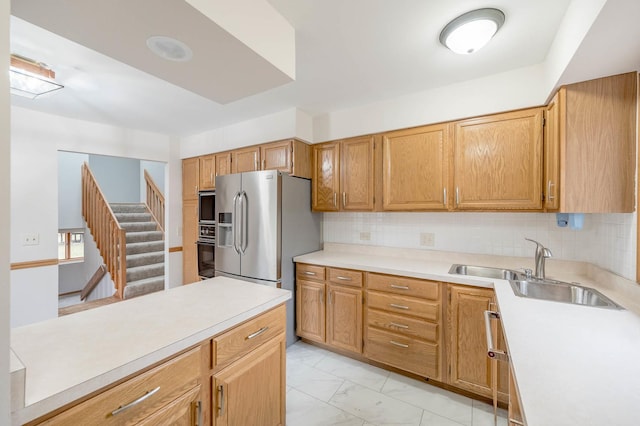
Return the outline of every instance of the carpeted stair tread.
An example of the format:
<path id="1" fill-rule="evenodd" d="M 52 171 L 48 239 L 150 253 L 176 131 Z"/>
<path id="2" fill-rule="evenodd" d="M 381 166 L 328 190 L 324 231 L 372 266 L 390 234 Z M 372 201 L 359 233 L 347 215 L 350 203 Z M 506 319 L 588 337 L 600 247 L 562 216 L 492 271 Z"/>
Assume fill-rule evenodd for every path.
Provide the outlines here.
<path id="1" fill-rule="evenodd" d="M 164 262 L 164 251 L 156 251 L 154 252 L 146 252 L 135 254 L 130 254 L 126 256 L 126 262 L 127 268 L 150 265 Z"/>
<path id="2" fill-rule="evenodd" d="M 128 299 L 153 292 L 164 290 L 164 276 L 160 277 L 153 277 L 139 280 L 128 283 L 124 290 L 124 299 Z"/>
<path id="3" fill-rule="evenodd" d="M 163 231 L 146 231 L 142 232 L 126 232 L 126 244 L 131 243 L 146 242 L 162 240 L 163 238 Z"/>
<path id="4" fill-rule="evenodd" d="M 148 222 L 152 221 L 152 215 L 149 213 L 115 213 L 116 218 L 120 223 L 135 222 Z"/>
<path id="5" fill-rule="evenodd" d="M 127 256 L 141 253 L 152 252 L 163 251 L 165 247 L 165 244 L 163 240 L 157 240 L 155 241 L 144 242 L 139 242 L 131 243 L 127 242 L 126 248 Z"/>
<path id="6" fill-rule="evenodd" d="M 157 230 L 157 226 L 156 222 L 149 221 L 151 222 L 120 222 L 120 226 L 127 232 L 139 232 L 152 231 Z"/>
<path id="7" fill-rule="evenodd" d="M 127 280 L 127 286 L 131 282 L 140 280 L 152 277 L 164 277 L 164 263 L 156 263 L 154 264 L 127 268 L 126 274 Z"/>
<path id="8" fill-rule="evenodd" d="M 145 204 L 141 203 L 114 203 L 109 205 L 115 214 L 119 213 L 147 213 L 147 209 Z"/>

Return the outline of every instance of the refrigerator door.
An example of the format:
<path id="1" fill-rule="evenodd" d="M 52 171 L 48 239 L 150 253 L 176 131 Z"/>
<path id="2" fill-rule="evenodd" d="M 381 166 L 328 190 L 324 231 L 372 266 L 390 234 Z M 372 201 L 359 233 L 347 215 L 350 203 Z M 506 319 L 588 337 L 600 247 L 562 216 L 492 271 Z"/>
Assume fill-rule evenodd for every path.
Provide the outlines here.
<path id="1" fill-rule="evenodd" d="M 240 275 L 255 279 L 277 282 L 280 278 L 281 229 L 280 231 L 281 217 L 280 209 L 281 201 L 281 177 L 278 171 L 259 171 L 242 174 L 242 190 L 239 203 L 241 229 L 240 233 L 241 271 Z"/>
<path id="2" fill-rule="evenodd" d="M 216 192 L 215 215 L 217 221 L 216 228 L 215 266 L 216 271 L 239 275 L 241 262 L 240 258 L 239 241 L 239 200 L 241 193 L 241 174 L 233 174 L 229 175 L 221 176 L 216 177 Z"/>

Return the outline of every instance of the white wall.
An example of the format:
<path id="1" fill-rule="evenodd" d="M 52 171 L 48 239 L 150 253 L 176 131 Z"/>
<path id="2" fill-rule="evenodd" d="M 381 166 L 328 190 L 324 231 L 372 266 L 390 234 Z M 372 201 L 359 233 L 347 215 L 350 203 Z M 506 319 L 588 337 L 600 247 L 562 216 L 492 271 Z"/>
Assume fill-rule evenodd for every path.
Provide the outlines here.
<path id="1" fill-rule="evenodd" d="M 59 229 L 79 229 L 84 228 L 84 220 L 82 216 L 82 189 L 81 168 L 84 162 L 89 162 L 89 155 L 85 154 L 60 151 L 58 155 L 58 225 Z"/>
<path id="2" fill-rule="evenodd" d="M 323 213 L 323 238 L 325 242 L 369 245 L 498 255 L 531 257 L 533 266 L 534 244 L 524 240 L 525 237 L 537 240 L 550 249 L 555 259 L 587 261 L 635 281 L 635 240 L 636 226 L 635 214 L 585 214 L 585 227 L 581 230 L 556 227 L 556 214 L 532 213 Z M 420 246 L 420 233 L 434 233 L 436 244 L 432 247 Z M 360 232 L 369 232 L 370 240 L 364 242 L 361 238 Z"/>
<path id="3" fill-rule="evenodd" d="M 58 150 L 169 162 L 169 147 L 170 137 L 163 135 L 71 119 L 16 107 L 11 109 L 11 195 L 10 262 L 34 261 L 57 258 L 58 202 Z M 54 318 L 57 314 L 58 272 L 56 266 L 11 271 L 11 288 L 16 297 L 11 298 L 11 317 L 16 323 L 33 322 L 42 319 L 42 313 Z M 26 233 L 38 233 L 41 244 L 33 246 L 23 246 L 21 237 Z M 56 295 L 52 297 L 28 297 L 27 291 L 44 295 Z M 168 215 L 167 224 L 171 226 L 172 217 Z"/>
<path id="4" fill-rule="evenodd" d="M 10 192 L 10 106 L 9 83 L 8 73 L 2 73 L 0 77 L 0 424 L 10 424 L 10 382 L 9 377 L 10 319 L 10 241 L 8 237 L 10 233 L 10 205 L 11 201 Z M 9 30 L 10 2 L 5 0 L 0 8 L 0 63 L 9 64 Z"/>
<path id="5" fill-rule="evenodd" d="M 172 223 L 165 230 L 165 236 L 168 243 L 169 247 L 182 247 L 182 178 L 181 180 L 182 162 L 180 152 L 180 140 L 177 137 L 170 142 L 170 157 L 167 167 L 170 175 L 175 177 L 168 181 L 165 197 L 170 193 L 170 197 L 167 198 L 166 213 L 172 217 Z M 182 285 L 182 251 L 168 253 L 165 259 L 165 264 L 169 265 L 169 270 L 167 271 L 168 281 L 165 281 L 165 288 L 176 287 Z"/>

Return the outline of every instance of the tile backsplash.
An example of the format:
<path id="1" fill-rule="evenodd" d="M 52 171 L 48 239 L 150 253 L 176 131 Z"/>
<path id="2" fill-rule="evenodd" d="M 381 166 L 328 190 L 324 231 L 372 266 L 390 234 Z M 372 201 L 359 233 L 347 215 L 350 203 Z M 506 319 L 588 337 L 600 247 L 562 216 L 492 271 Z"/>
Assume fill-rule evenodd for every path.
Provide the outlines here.
<path id="1" fill-rule="evenodd" d="M 635 280 L 636 234 L 636 214 L 585 214 L 584 227 L 580 230 L 557 227 L 555 214 L 535 213 L 325 213 L 323 220 L 323 237 L 325 242 L 368 245 L 513 256 L 534 256 L 534 244 L 525 240 L 525 236 L 538 241 L 551 250 L 556 259 L 587 261 L 629 279 Z M 429 241 L 433 235 L 432 246 Z"/>

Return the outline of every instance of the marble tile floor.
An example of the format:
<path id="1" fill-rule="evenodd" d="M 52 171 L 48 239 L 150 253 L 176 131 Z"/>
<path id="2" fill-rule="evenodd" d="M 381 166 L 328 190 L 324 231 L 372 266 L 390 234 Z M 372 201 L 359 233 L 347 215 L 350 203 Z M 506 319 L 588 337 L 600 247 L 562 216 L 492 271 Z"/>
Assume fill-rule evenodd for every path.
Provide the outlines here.
<path id="1" fill-rule="evenodd" d="M 484 403 L 354 360 L 299 341 L 287 349 L 287 394 L 286 421 L 288 426 L 324 426 L 329 425 L 362 426 L 412 425 L 419 426 L 494 426 L 493 407 Z M 507 426 L 507 412 L 500 408 L 497 425 Z"/>

